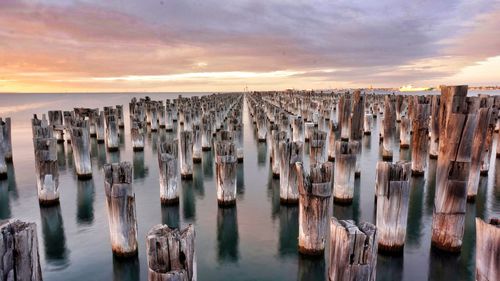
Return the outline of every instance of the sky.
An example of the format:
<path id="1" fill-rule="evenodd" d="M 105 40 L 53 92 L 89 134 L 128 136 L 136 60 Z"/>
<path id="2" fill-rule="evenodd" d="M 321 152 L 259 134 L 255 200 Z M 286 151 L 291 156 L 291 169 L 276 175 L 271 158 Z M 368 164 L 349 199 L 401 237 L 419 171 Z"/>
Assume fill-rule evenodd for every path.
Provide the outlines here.
<path id="1" fill-rule="evenodd" d="M 226 91 L 261 90 L 396 87 L 411 84 L 416 87 L 459 84 L 478 85 L 500 85 L 500 0 L 425 0 L 415 1 L 385 0 L 289 0 L 234 0 L 230 1 L 200 0 L 82 0 L 78 1 L 48 0 L 0 0 L 0 92 L 81 92 L 166 91 Z"/>

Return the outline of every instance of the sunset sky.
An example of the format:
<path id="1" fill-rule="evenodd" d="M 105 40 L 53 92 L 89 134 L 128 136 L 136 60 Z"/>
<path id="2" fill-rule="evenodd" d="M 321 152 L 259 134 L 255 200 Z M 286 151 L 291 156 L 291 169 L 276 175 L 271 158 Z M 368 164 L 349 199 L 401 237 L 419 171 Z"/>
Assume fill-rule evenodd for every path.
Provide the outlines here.
<path id="1" fill-rule="evenodd" d="M 0 92 L 102 92 L 125 91 L 242 91 L 246 85 L 251 90 L 269 90 L 290 88 L 305 89 L 323 89 L 347 87 L 397 87 L 408 84 L 416 86 L 434 86 L 443 84 L 500 85 L 500 1 L 470 0 L 421 1 L 379 0 L 272 1 L 248 0 L 217 1 L 213 0 L 82 0 L 78 1 L 46 0 L 19 1 L 0 0 Z"/>

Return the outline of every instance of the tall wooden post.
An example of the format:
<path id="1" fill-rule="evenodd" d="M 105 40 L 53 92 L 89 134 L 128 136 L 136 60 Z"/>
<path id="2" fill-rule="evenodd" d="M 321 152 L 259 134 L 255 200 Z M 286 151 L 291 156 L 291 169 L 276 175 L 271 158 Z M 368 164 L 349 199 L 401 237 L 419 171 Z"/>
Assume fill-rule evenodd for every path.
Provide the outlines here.
<path id="1" fill-rule="evenodd" d="M 158 153 L 159 169 L 160 195 L 161 203 L 166 205 L 171 204 L 177 204 L 179 201 L 179 186 L 180 184 L 179 180 L 178 160 L 178 140 L 174 140 L 170 141 L 164 142 L 159 145 Z"/>
<path id="2" fill-rule="evenodd" d="M 271 131 L 271 149 L 272 147 L 271 156 L 271 165 L 272 173 L 274 178 L 280 178 L 280 161 L 279 154 L 280 156 L 279 148 L 279 144 L 286 139 L 287 135 L 288 134 L 284 131 L 280 131 L 277 127 L 277 129 Z"/>
<path id="3" fill-rule="evenodd" d="M 392 160 L 393 154 L 394 138 L 395 116 L 395 112 L 394 108 L 395 106 L 394 101 L 392 96 L 386 94 L 384 105 L 384 116 L 382 125 L 383 125 L 382 131 L 383 133 L 383 137 L 382 156 L 383 160 Z"/>
<path id="4" fill-rule="evenodd" d="M 138 118 L 134 117 L 131 120 L 131 139 L 133 150 L 134 151 L 142 151 L 144 150 L 145 140 L 144 132 L 146 125 L 144 121 L 140 121 Z"/>
<path id="5" fill-rule="evenodd" d="M 310 165 L 323 164 L 321 163 L 327 162 L 326 149 L 326 141 L 327 133 L 322 131 L 320 131 L 316 128 L 315 128 L 310 136 L 310 151 L 309 155 L 310 159 Z"/>
<path id="6" fill-rule="evenodd" d="M 104 172 L 105 180 L 104 184 L 106 197 L 110 235 L 113 254 L 124 257 L 137 255 L 137 223 L 135 207 L 135 195 L 132 189 L 132 165 L 128 162 L 120 162 L 122 163 L 106 164 L 104 167 Z"/>
<path id="7" fill-rule="evenodd" d="M 432 245 L 443 250 L 453 252 L 460 252 L 464 230 L 466 204 L 467 184 L 471 162 L 471 151 L 474 130 L 477 125 L 477 107 L 471 106 L 467 103 L 467 86 L 442 86 L 441 93 L 440 115 L 444 118 L 440 118 L 439 152 L 436 175 L 436 189 L 434 205 L 432 229 Z"/>
<path id="8" fill-rule="evenodd" d="M 37 187 L 39 203 L 43 205 L 59 204 L 59 192 L 58 188 L 59 184 L 59 174 L 58 172 L 56 140 L 53 135 L 53 127 L 47 125 L 46 119 L 39 120 L 36 115 L 32 120 L 33 141 L 35 154 L 35 169 L 37 181 Z"/>
<path id="9" fill-rule="evenodd" d="M 202 159 L 202 133 L 200 127 L 201 126 L 197 124 L 193 124 L 192 126 L 193 136 L 193 155 L 192 153 L 193 159 L 193 163 L 201 163 Z"/>
<path id="10" fill-rule="evenodd" d="M 364 135 L 371 135 L 371 133 L 373 125 L 374 115 L 369 113 L 365 113 L 364 121 L 363 126 Z"/>
<path id="11" fill-rule="evenodd" d="M 302 162 L 303 148 L 303 142 L 291 142 L 287 139 L 280 142 L 279 144 L 280 178 L 280 202 L 286 204 L 294 204 L 298 203 L 299 197 L 297 177 L 297 171 L 295 167 L 295 163 Z"/>
<path id="12" fill-rule="evenodd" d="M 78 178 L 83 179 L 92 178 L 92 171 L 90 155 L 90 137 L 88 120 L 74 120 L 71 125 L 70 133 L 73 156 L 76 171 Z"/>
<path id="13" fill-rule="evenodd" d="M 180 150 L 179 157 L 179 162 L 181 174 L 181 178 L 186 179 L 193 179 L 193 156 L 192 158 L 193 150 L 193 131 L 183 131 L 179 133 Z"/>
<path id="14" fill-rule="evenodd" d="M 336 150 L 334 176 L 334 185 L 333 189 L 334 197 L 334 202 L 341 203 L 351 203 L 354 195 L 354 183 L 357 153 L 361 144 L 356 141 L 336 141 Z"/>
<path id="15" fill-rule="evenodd" d="M 489 171 L 492 152 L 493 146 L 493 137 L 495 130 L 496 121 L 498 116 L 498 109 L 494 107 L 491 105 L 492 107 L 490 120 L 486 129 L 486 133 L 485 142 L 483 148 L 482 158 L 480 172 L 481 170 L 481 175 L 487 175 Z M 491 99 L 493 102 L 493 98 L 488 98 L 486 99 Z"/>
<path id="16" fill-rule="evenodd" d="M 376 221 L 378 236 L 378 244 L 379 250 L 387 252 L 399 252 L 403 251 L 406 234 L 408 212 L 409 194 L 410 185 L 409 181 L 411 174 L 411 167 L 410 163 L 404 162 L 391 163 L 385 162 L 378 162 L 376 170 L 376 199 L 377 197 Z"/>
<path id="17" fill-rule="evenodd" d="M 470 167 L 468 175 L 467 188 L 467 199 L 470 201 L 474 201 L 477 194 L 480 178 L 480 172 L 482 163 L 484 156 L 484 149 L 487 139 L 487 135 L 488 125 L 492 116 L 492 110 L 491 105 L 485 103 L 484 104 L 485 100 L 480 100 L 476 98 L 472 98 L 476 104 L 480 107 L 477 111 L 477 125 L 473 131 L 472 142 L 472 147 L 470 153 L 471 154 L 470 161 Z"/>
<path id="18" fill-rule="evenodd" d="M 429 143 L 429 122 L 430 106 L 427 100 L 423 97 L 415 97 L 414 110 L 412 122 L 412 127 L 413 131 L 412 138 L 412 159 L 411 163 L 412 167 L 412 176 L 419 176 L 424 175 L 427 164 L 427 158 Z"/>
<path id="19" fill-rule="evenodd" d="M 106 144 L 108 151 L 117 151 L 119 148 L 118 126 L 114 110 L 112 110 L 112 113 L 105 116 L 106 124 L 106 130 L 105 128 L 106 136 Z"/>
<path id="20" fill-rule="evenodd" d="M 337 124 L 332 121 L 330 121 L 330 129 L 328 139 L 329 137 L 328 144 L 328 161 L 332 161 L 331 162 L 335 161 L 336 147 L 336 141 L 340 139 L 339 128 L 338 124 Z"/>
<path id="21" fill-rule="evenodd" d="M 328 226 L 328 211 L 331 194 L 331 185 L 333 164 L 329 161 L 322 164 L 311 166 L 309 175 L 305 174 L 302 163 L 296 163 L 299 194 L 299 241 L 298 245 L 300 253 L 308 255 L 320 255 L 324 253 L 326 239 Z"/>
<path id="22" fill-rule="evenodd" d="M 500 220 L 497 218 L 491 219 L 489 224 L 485 222 L 480 218 L 476 218 L 476 277 L 475 281 L 485 281 L 500 280 L 500 269 L 498 265 L 500 264 Z"/>
<path id="23" fill-rule="evenodd" d="M 11 129 L 11 117 L 10 119 L 9 117 L 4 119 L 0 118 L 0 146 L 2 146 L 3 150 L 3 156 L 6 162 L 12 162 L 13 156 L 12 150 Z"/>
<path id="24" fill-rule="evenodd" d="M 439 151 L 439 138 L 440 122 L 441 124 L 440 117 L 440 96 L 435 95 L 431 97 L 431 102 L 430 125 L 430 139 L 429 152 L 430 158 L 435 159 L 438 157 Z"/>
<path id="25" fill-rule="evenodd" d="M 104 143 L 105 141 L 106 134 L 105 133 L 105 121 L 104 112 L 102 111 L 100 111 L 95 121 L 96 138 L 98 143 Z"/>
<path id="26" fill-rule="evenodd" d="M 52 110 L 48 112 L 49 125 L 53 128 L 54 139 L 55 138 L 59 144 L 64 142 L 64 135 L 63 118 L 63 114 L 61 110 Z"/>
<path id="27" fill-rule="evenodd" d="M 0 265 L 0 279 L 8 281 L 43 281 L 39 258 L 39 250 L 37 234 L 37 228 L 35 223 L 28 223 L 17 220 L 0 221 L 0 257 L 2 262 Z"/>
<path id="28" fill-rule="evenodd" d="M 351 106 L 351 100 L 349 95 L 348 94 L 344 94 L 340 96 L 338 105 L 339 123 L 340 130 L 341 140 L 348 140 L 350 136 L 350 128 Z"/>
<path id="29" fill-rule="evenodd" d="M 166 225 L 157 225 L 150 229 L 147 235 L 146 241 L 148 270 L 148 281 L 197 281 L 195 244 L 195 233 L 194 226 L 190 224 L 185 229 L 181 230 L 177 228 L 172 228 Z"/>
<path id="30" fill-rule="evenodd" d="M 330 281 L 376 281 L 377 245 L 377 228 L 372 224 L 364 222 L 360 223 L 358 228 L 355 224 L 353 220 L 338 220 L 332 216 L 330 224 L 330 264 L 328 270 L 328 277 Z"/>
<path id="31" fill-rule="evenodd" d="M 236 195 L 237 185 L 236 181 L 237 177 L 237 161 L 235 147 L 234 143 L 231 141 L 219 141 L 215 143 L 216 160 L 217 199 L 219 206 L 228 206 L 236 204 Z"/>
<path id="32" fill-rule="evenodd" d="M 301 141 L 299 142 L 304 142 L 304 122 L 301 116 L 297 116 L 297 117 L 292 119 L 292 139 L 294 142 Z"/>
<path id="33" fill-rule="evenodd" d="M 406 117 L 407 116 L 402 116 L 400 120 L 400 148 L 404 148 L 405 149 L 410 147 L 411 131 L 410 122 L 411 122 L 410 118 Z"/>

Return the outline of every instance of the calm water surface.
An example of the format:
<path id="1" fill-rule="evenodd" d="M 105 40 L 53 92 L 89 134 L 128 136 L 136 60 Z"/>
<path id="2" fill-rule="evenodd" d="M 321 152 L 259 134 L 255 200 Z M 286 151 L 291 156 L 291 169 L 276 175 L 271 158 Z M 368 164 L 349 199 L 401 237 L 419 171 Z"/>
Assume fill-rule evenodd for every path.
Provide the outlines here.
<path id="1" fill-rule="evenodd" d="M 173 137 L 176 133 L 148 133 L 144 152 L 132 152 L 128 114 L 128 103 L 133 96 L 140 97 L 146 94 L 36 94 L 0 95 L 0 117 L 12 117 L 14 164 L 9 166 L 9 178 L 0 182 L 0 219 L 14 218 L 37 222 L 41 261 L 44 280 L 147 280 L 145 235 L 153 225 L 161 223 L 183 226 L 190 223 L 195 224 L 198 274 L 200 280 L 325 280 L 329 257 L 312 259 L 297 254 L 298 220 L 298 208 L 279 205 L 279 180 L 272 179 L 269 162 L 269 145 L 258 143 L 245 104 L 243 115 L 245 160 L 238 168 L 238 188 L 237 207 L 226 209 L 217 208 L 215 181 L 215 169 L 212 152 L 204 152 L 202 163 L 194 165 L 194 180 L 182 182 L 180 205 L 173 207 L 164 207 L 160 205 L 156 140 L 165 137 Z M 403 256 L 395 257 L 379 255 L 377 263 L 377 280 L 473 280 L 475 253 L 475 217 L 487 218 L 500 215 L 500 162 L 493 156 L 489 176 L 481 178 L 478 198 L 475 203 L 468 203 L 465 234 L 461 255 L 449 255 L 432 250 L 430 246 L 430 231 L 434 198 L 436 160 L 430 160 L 425 178 L 412 178 L 406 244 Z M 119 152 L 108 153 L 103 145 L 92 140 L 93 179 L 84 181 L 77 180 L 74 170 L 71 149 L 67 144 L 57 146 L 60 175 L 60 206 L 39 208 L 37 196 L 30 119 L 33 113 L 41 114 L 54 109 L 69 110 L 75 107 L 101 107 L 117 104 L 124 105 L 125 126 Z M 134 185 L 138 225 L 139 256 L 134 259 L 123 260 L 114 258 L 111 251 L 103 185 L 102 168 L 105 162 L 130 161 L 134 167 Z M 370 135 L 363 138 L 362 176 L 356 180 L 354 203 L 349 206 L 331 205 L 331 214 L 340 219 L 374 222 L 375 163 L 380 160 L 378 134 L 381 117 Z M 409 150 L 401 150 L 397 146 L 393 160 L 403 159 L 411 160 Z M 177 97 L 177 94 L 147 94 L 157 100 Z"/>

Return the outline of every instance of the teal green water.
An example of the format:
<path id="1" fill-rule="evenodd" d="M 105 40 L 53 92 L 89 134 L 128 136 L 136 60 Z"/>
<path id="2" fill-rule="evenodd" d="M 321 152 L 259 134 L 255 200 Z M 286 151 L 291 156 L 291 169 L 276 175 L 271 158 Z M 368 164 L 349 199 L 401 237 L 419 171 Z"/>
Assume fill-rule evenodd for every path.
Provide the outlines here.
<path id="1" fill-rule="evenodd" d="M 0 117 L 13 117 L 13 137 L 14 163 L 9 168 L 9 179 L 0 182 L 0 219 L 16 218 L 37 223 L 43 275 L 45 280 L 147 280 L 147 268 L 145 252 L 145 235 L 152 226 L 159 223 L 182 226 L 191 223 L 195 224 L 198 271 L 199 280 L 325 280 L 328 266 L 328 258 L 313 259 L 301 256 L 297 252 L 298 222 L 298 207 L 279 206 L 279 180 L 272 179 L 270 171 L 268 145 L 257 142 L 246 106 L 243 115 L 245 161 L 238 168 L 238 188 L 237 207 L 230 209 L 218 209 L 216 198 L 213 157 L 212 152 L 204 152 L 202 164 L 195 164 L 193 181 L 182 181 L 180 205 L 173 207 L 162 207 L 159 198 L 158 168 L 155 140 L 167 132 L 148 133 L 144 152 L 133 152 L 129 136 L 128 103 L 133 96 L 145 96 L 141 94 L 25 94 L 21 95 L 0 95 Z M 500 163 L 493 158 L 489 177 L 482 177 L 477 201 L 467 205 L 466 227 L 462 253 L 458 255 L 447 255 L 430 249 L 430 230 L 434 197 L 434 186 L 436 162 L 431 159 L 425 178 L 412 178 L 406 244 L 403 257 L 377 256 L 377 280 L 473 280 L 475 252 L 475 217 L 487 218 L 500 215 Z M 77 181 L 68 145 L 58 145 L 61 200 L 60 206 L 39 208 L 36 189 L 30 119 L 33 113 L 41 114 L 53 109 L 69 110 L 75 107 L 100 107 L 118 104 L 124 104 L 125 125 L 119 152 L 108 153 L 103 145 L 92 142 L 93 179 L 85 181 Z M 115 259 L 111 252 L 101 169 L 104 163 L 128 160 L 133 163 L 138 225 L 139 253 L 137 258 L 125 260 Z M 331 214 L 338 218 L 375 222 L 374 203 L 375 165 L 380 158 L 378 136 L 380 117 L 371 135 L 363 138 L 362 177 L 356 180 L 355 199 L 351 206 L 331 205 Z M 394 160 L 410 158 L 410 152 L 396 148 Z M 147 94 L 154 99 L 175 98 L 177 94 Z"/>

